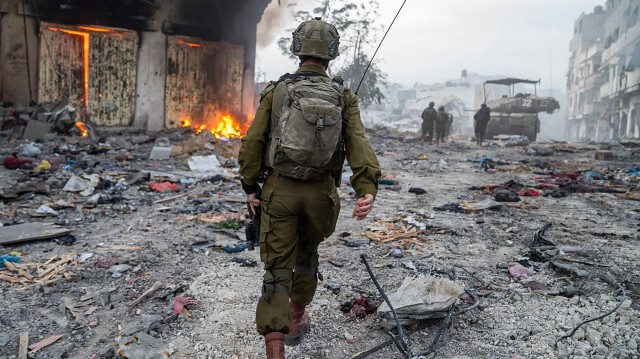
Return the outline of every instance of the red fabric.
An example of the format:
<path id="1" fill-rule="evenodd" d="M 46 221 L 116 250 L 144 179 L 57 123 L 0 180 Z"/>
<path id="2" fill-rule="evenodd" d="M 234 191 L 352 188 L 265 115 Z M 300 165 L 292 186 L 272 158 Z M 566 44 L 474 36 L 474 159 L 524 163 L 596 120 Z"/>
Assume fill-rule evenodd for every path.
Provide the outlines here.
<path id="1" fill-rule="evenodd" d="M 528 190 L 521 191 L 515 192 L 520 196 L 540 196 L 540 192 L 534 189 L 526 189 Z"/>
<path id="2" fill-rule="evenodd" d="M 168 182 L 156 183 L 151 183 L 150 182 L 149 187 L 157 191 L 162 192 L 169 191 L 169 190 L 173 191 L 177 191 L 177 184 L 172 183 L 167 181 Z"/>
<path id="3" fill-rule="evenodd" d="M 360 297 L 356 299 L 352 309 L 347 315 L 348 317 L 353 318 L 360 317 L 360 318 L 364 317 L 368 314 L 371 314 L 375 312 L 375 309 L 371 303 L 367 300 Z"/>
<path id="4" fill-rule="evenodd" d="M 7 169 L 16 169 L 20 168 L 25 164 L 29 164 L 33 163 L 33 161 L 28 159 L 21 159 L 14 157 L 8 157 L 4 159 L 3 164 Z"/>

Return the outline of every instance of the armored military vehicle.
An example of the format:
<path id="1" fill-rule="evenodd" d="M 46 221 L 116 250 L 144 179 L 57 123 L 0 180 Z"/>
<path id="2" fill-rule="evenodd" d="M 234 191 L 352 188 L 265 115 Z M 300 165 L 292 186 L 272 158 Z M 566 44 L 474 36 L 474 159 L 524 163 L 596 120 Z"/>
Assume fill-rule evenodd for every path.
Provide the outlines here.
<path id="1" fill-rule="evenodd" d="M 540 121 L 538 117 L 538 113 L 543 112 L 551 113 L 555 110 L 560 108 L 559 102 L 552 97 L 541 97 L 537 96 L 537 85 L 540 81 L 529 80 L 513 78 L 504 78 L 506 79 L 489 80 L 484 83 L 485 99 L 487 96 L 486 85 L 491 84 L 509 86 L 509 95 L 499 99 L 491 100 L 486 102 L 487 106 L 491 109 L 491 116 L 487 128 L 485 138 L 491 138 L 496 135 L 520 135 L 527 136 L 531 142 L 536 140 L 537 135 L 540 130 Z M 523 83 L 534 85 L 534 94 L 515 94 L 515 85 Z"/>

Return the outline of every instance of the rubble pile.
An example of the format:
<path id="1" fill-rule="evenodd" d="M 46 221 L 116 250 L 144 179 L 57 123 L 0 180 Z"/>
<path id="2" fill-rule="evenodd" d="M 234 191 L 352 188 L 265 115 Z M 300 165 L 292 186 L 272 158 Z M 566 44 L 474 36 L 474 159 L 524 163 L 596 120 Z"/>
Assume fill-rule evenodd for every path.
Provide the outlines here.
<path id="1" fill-rule="evenodd" d="M 394 326 L 392 316 L 360 259 L 365 255 L 382 288 L 395 303 L 402 302 L 401 315 L 431 315 L 423 309 L 438 299 L 437 315 L 477 308 L 449 318 L 451 324 L 440 330 L 442 319 L 413 321 L 405 326 L 412 349 L 425 350 L 439 333 L 438 358 L 510 357 L 607 358 L 638 358 L 639 290 L 639 150 L 634 144 L 510 143 L 514 139 L 495 140 L 482 149 L 460 136 L 439 147 L 416 141 L 417 136 L 378 129 L 368 132 L 384 173 L 371 217 L 360 223 L 349 217 L 355 202 L 346 171 L 339 192 L 343 207 L 336 232 L 320 246 L 320 269 L 324 278 L 309 309 L 312 320 L 310 332 L 300 345 L 286 349 L 292 358 L 353 358 L 389 340 L 380 325 Z M 16 358 L 23 352 L 31 358 L 255 358 L 263 354 L 263 339 L 255 332 L 254 315 L 263 276 L 258 250 L 248 251 L 244 233 L 248 213 L 239 181 L 236 156 L 240 140 L 216 139 L 209 133 L 194 134 L 186 128 L 155 135 L 93 130 L 93 136 L 82 137 L 77 130 L 40 139 L 14 135 L 18 119 L 33 120 L 39 109 L 9 113 L 4 109 L 0 177 L 0 294 L 3 310 L 0 314 L 0 359 Z M 370 358 L 401 357 L 393 343 L 371 352 Z M 609 315 L 587 324 L 583 322 L 611 311 Z M 7 127 L 7 117 L 13 115 L 15 127 Z"/>

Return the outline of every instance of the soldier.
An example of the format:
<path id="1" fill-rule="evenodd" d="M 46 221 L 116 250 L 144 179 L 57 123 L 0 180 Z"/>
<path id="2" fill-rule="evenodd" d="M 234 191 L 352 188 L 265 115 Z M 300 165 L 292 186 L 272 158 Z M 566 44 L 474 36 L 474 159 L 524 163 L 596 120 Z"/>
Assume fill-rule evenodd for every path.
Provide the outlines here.
<path id="1" fill-rule="evenodd" d="M 436 121 L 436 132 L 437 144 L 441 143 L 444 139 L 446 135 L 446 131 L 447 123 L 449 119 L 449 114 L 445 110 L 444 106 L 440 106 L 437 112 Z"/>
<path id="2" fill-rule="evenodd" d="M 475 113 L 474 118 L 474 123 L 475 133 L 476 139 L 478 146 L 482 146 L 482 142 L 483 142 L 487 126 L 490 119 L 490 109 L 484 102 L 480 109 Z"/>
<path id="3" fill-rule="evenodd" d="M 449 113 L 448 116 L 448 118 L 446 124 L 445 137 L 449 137 L 451 134 L 451 130 L 453 122 L 453 114 Z"/>
<path id="4" fill-rule="evenodd" d="M 341 178 L 341 169 L 345 156 L 354 172 L 350 179 L 357 198 L 353 215 L 358 221 L 366 218 L 372 208 L 377 191 L 377 181 L 381 173 L 380 166 L 365 134 L 356 95 L 343 86 L 340 78 L 330 79 L 326 73 L 328 62 L 338 56 L 339 37 L 335 27 L 319 18 L 301 23 L 294 33 L 290 51 L 300 58 L 300 66 L 294 75 L 287 74 L 265 88 L 255 118 L 242 142 L 239 157 L 242 185 L 251 209 L 261 205 L 260 254 L 265 270 L 262 292 L 256 311 L 256 323 L 258 332 L 265 337 L 267 358 L 285 359 L 284 344 L 297 344 L 309 327 L 310 319 L 305 307 L 312 301 L 320 278 L 318 250 L 319 244 L 334 232 L 340 208 L 340 201 L 336 188 Z M 267 174 L 262 189 L 257 181 L 264 168 Z M 257 194 L 261 189 L 261 199 Z"/>
<path id="5" fill-rule="evenodd" d="M 430 142 L 434 139 L 434 128 L 437 112 L 434 107 L 436 103 L 432 102 L 429 102 L 429 107 L 424 110 L 421 116 L 423 120 L 422 125 L 421 132 L 422 136 L 421 137 L 422 141 L 426 140 Z"/>

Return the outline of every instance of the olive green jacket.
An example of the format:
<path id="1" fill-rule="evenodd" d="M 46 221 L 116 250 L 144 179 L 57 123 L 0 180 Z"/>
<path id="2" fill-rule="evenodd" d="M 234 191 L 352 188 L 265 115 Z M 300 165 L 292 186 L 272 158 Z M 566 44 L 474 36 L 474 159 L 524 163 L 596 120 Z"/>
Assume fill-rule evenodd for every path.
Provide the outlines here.
<path id="1" fill-rule="evenodd" d="M 345 89 L 344 93 L 347 101 L 347 109 L 348 119 L 343 132 L 346 149 L 347 160 L 353 172 L 350 180 L 358 198 L 370 193 L 376 198 L 378 184 L 377 180 L 381 174 L 380 165 L 365 133 L 364 126 L 361 120 L 357 96 L 349 89 Z M 262 167 L 265 153 L 271 115 L 274 90 L 264 96 L 258 108 L 254 119 L 245 136 L 243 137 L 238 159 L 240 166 L 240 173 L 243 177 L 243 182 L 247 185 L 251 186 L 256 184 Z M 327 75 L 321 67 L 314 65 L 304 65 L 295 73 L 313 72 Z"/>

